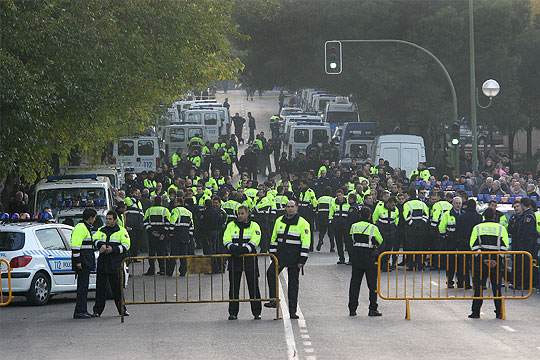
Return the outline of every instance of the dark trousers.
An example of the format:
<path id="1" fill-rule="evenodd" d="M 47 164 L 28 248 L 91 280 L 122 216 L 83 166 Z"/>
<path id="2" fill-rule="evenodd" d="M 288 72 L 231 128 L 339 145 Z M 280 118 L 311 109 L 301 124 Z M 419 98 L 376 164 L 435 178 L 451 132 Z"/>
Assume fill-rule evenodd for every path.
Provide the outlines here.
<path id="1" fill-rule="evenodd" d="M 393 232 L 387 232 L 389 233 L 382 232 L 381 234 L 383 238 L 383 242 L 382 243 L 379 247 L 379 253 L 382 253 L 386 251 L 392 251 L 392 250 L 394 243 L 395 233 Z M 385 272 L 388 268 L 389 261 L 390 259 L 389 255 L 385 255 L 382 259 L 381 264 L 381 270 Z"/>
<path id="2" fill-rule="evenodd" d="M 237 138 L 238 142 L 238 144 L 243 144 L 244 142 L 244 140 L 242 136 L 242 130 L 243 130 L 241 127 L 239 130 L 235 129 L 235 134 Z"/>
<path id="3" fill-rule="evenodd" d="M 299 286 L 299 278 L 300 268 L 296 265 L 287 267 L 288 275 L 288 300 L 289 310 L 290 314 L 296 314 L 297 309 L 297 305 Z M 267 271 L 267 278 L 270 298 L 276 297 L 276 283 L 275 264 L 276 263 L 272 262 L 269 267 Z M 278 272 L 280 273 L 285 268 L 279 265 Z"/>
<path id="4" fill-rule="evenodd" d="M 341 226 L 334 226 L 333 229 L 336 247 L 337 247 L 338 256 L 340 261 L 345 261 L 344 246 L 347 252 L 349 248 L 348 243 L 349 239 L 349 235 L 347 230 L 347 226 L 343 225 Z"/>
<path id="5" fill-rule="evenodd" d="M 519 254 L 515 256 L 515 263 L 514 267 L 515 275 L 515 282 L 514 287 L 521 289 L 528 290 L 530 281 L 530 274 L 529 270 L 530 266 L 530 260 L 528 256 L 523 256 Z M 529 251 L 528 249 L 523 251 Z M 522 250 L 524 249 L 519 249 Z"/>
<path id="6" fill-rule="evenodd" d="M 358 301 L 360 289 L 362 280 L 365 273 L 369 290 L 369 310 L 377 310 L 378 307 L 377 302 L 377 295 L 376 291 L 377 287 L 377 268 L 373 267 L 368 268 L 364 268 L 356 264 L 352 264 L 352 274 L 350 283 L 349 294 L 349 301 L 348 306 L 350 311 L 355 312 L 358 306 Z"/>
<path id="7" fill-rule="evenodd" d="M 471 282 L 471 256 L 467 254 L 465 255 L 457 255 L 457 267 L 456 271 L 458 283 L 458 287 L 464 287 L 470 286 Z M 458 246 L 458 250 L 463 251 L 470 250 L 470 248 L 466 248 L 466 246 Z"/>
<path id="8" fill-rule="evenodd" d="M 453 285 L 456 274 L 456 264 L 457 262 L 456 255 L 448 255 L 448 257 L 445 256 L 441 257 L 441 262 L 444 257 L 444 265 L 446 269 L 447 285 Z M 457 251 L 457 245 L 454 240 L 447 238 L 443 238 L 442 241 L 445 245 L 442 247 L 447 251 Z M 460 284 L 463 285 L 463 280 Z"/>
<path id="9" fill-rule="evenodd" d="M 142 241 L 142 229 L 133 229 L 128 232 L 128 233 L 130 237 L 130 247 L 129 252 L 130 256 L 134 257 L 138 256 L 140 245 Z"/>
<path id="10" fill-rule="evenodd" d="M 170 251 L 171 249 L 170 255 L 173 256 L 188 255 L 188 249 L 189 243 L 185 243 L 178 239 L 172 239 L 170 242 Z M 167 263 L 167 275 L 172 276 L 176 267 L 178 259 L 170 259 Z M 185 276 L 187 269 L 187 259 L 183 258 L 184 259 L 180 259 L 180 265 L 179 270 L 180 276 Z"/>
<path id="11" fill-rule="evenodd" d="M 88 312 L 87 311 L 87 301 L 88 289 L 89 285 L 90 269 L 83 266 L 82 270 L 76 270 L 77 281 L 76 304 L 74 314 L 84 313 Z"/>
<path id="12" fill-rule="evenodd" d="M 220 230 L 204 230 L 204 238 L 202 246 L 204 255 L 213 255 L 217 254 L 217 252 Z M 212 272 L 215 273 L 223 272 L 223 266 L 220 267 L 220 263 L 223 260 L 216 258 L 211 259 L 212 268 Z"/>
<path id="13" fill-rule="evenodd" d="M 149 256 L 167 256 L 167 239 L 161 240 L 153 235 L 150 231 L 148 234 L 149 240 Z M 150 258 L 149 262 L 149 266 L 148 273 L 155 273 L 155 260 Z M 160 272 L 165 272 L 165 264 L 163 259 L 158 259 L 159 268 Z"/>
<path id="14" fill-rule="evenodd" d="M 254 134 L 255 128 L 251 128 L 250 126 L 249 131 L 249 136 L 248 143 L 250 143 L 255 139 L 255 135 Z"/>
<path id="15" fill-rule="evenodd" d="M 398 228 L 394 237 L 394 242 L 392 246 L 392 250 L 395 251 L 400 251 L 400 248 L 403 243 L 403 245 L 405 251 L 404 241 L 405 237 L 405 233 L 404 229 L 400 228 Z M 392 260 L 394 265 L 397 266 L 398 262 L 398 255 L 392 255 Z"/>
<path id="16" fill-rule="evenodd" d="M 501 291 L 499 282 L 501 275 L 499 275 L 499 280 L 497 277 L 497 267 L 491 268 L 491 273 L 489 268 L 484 264 L 480 264 L 475 258 L 475 267 L 473 279 L 473 296 L 476 297 L 483 296 L 481 295 L 487 296 L 487 290 L 482 290 L 485 285 L 486 285 L 488 277 L 490 278 L 491 286 L 492 289 L 491 296 L 501 296 Z M 479 315 L 483 301 L 482 299 L 474 299 L 472 305 L 472 312 Z M 496 314 L 500 314 L 501 310 L 501 299 L 494 299 L 495 309 Z M 480 276 L 480 265 L 482 268 L 482 276 Z M 488 259 L 488 256 L 484 256 L 483 259 Z"/>
<path id="17" fill-rule="evenodd" d="M 410 251 L 421 251 L 426 250 L 425 237 L 425 232 L 427 229 L 422 232 L 422 229 L 408 228 L 407 231 L 407 238 L 408 246 Z M 423 267 L 423 259 L 422 255 L 408 255 L 408 265 L 412 267 L 417 267 L 419 268 Z"/>
<path id="18" fill-rule="evenodd" d="M 334 249 L 335 245 L 334 236 L 332 227 L 327 223 L 329 222 L 319 222 L 318 226 L 319 228 L 319 244 L 323 245 L 323 240 L 326 233 L 328 233 L 331 249 Z"/>
<path id="19" fill-rule="evenodd" d="M 101 315 L 105 307 L 106 300 L 107 296 L 107 281 L 109 282 L 112 293 L 117 309 L 120 315 L 121 297 L 121 284 L 119 270 L 117 271 L 108 273 L 104 273 L 98 272 L 97 274 L 96 293 L 96 297 L 95 304 L 93 308 L 93 312 Z"/>
<path id="20" fill-rule="evenodd" d="M 259 299 L 261 298 L 258 281 L 257 270 L 253 267 L 247 266 L 245 272 L 250 299 Z M 229 271 L 229 299 L 239 299 L 240 285 L 242 277 L 243 271 Z M 262 307 L 261 305 L 261 301 L 250 301 L 252 315 L 256 316 L 260 315 Z M 229 315 L 237 316 L 239 311 L 239 302 L 229 302 Z"/>

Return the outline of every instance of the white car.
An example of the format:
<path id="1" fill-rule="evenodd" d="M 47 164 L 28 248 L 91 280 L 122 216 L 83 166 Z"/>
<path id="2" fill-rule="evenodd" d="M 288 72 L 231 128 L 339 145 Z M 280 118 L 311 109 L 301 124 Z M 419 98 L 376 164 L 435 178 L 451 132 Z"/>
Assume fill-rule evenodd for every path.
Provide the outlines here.
<path id="1" fill-rule="evenodd" d="M 12 269 L 11 273 L 12 295 L 24 295 L 29 302 L 35 305 L 46 305 L 51 295 L 66 292 L 75 292 L 77 287 L 75 273 L 72 269 L 71 252 L 70 244 L 73 227 L 53 222 L 32 221 L 28 222 L 0 222 L 0 258 L 7 259 Z M 96 290 L 96 273 L 92 272 L 90 276 L 90 284 L 89 289 Z M 2 281 L 2 293 L 8 293 L 8 281 Z M 2 279 L 7 279 L 7 268 L 2 266 Z"/>

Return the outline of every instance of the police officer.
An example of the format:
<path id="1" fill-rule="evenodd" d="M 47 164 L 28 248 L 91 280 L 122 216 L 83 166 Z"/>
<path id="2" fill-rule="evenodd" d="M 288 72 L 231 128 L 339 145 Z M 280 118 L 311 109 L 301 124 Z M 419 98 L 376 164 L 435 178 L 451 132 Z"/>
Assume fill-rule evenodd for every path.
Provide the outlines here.
<path id="1" fill-rule="evenodd" d="M 99 254 L 97 266 L 96 297 L 95 304 L 93 308 L 93 317 L 100 317 L 104 309 L 107 296 L 107 282 L 109 283 L 119 315 L 130 316 L 126 309 L 121 307 L 121 278 L 120 273 L 122 260 L 129 250 L 130 245 L 130 241 L 128 233 L 126 229 L 118 226 L 118 220 L 117 213 L 113 211 L 108 211 L 106 215 L 106 225 L 102 227 L 95 233 L 94 238 L 95 248 L 99 250 Z"/>
<path id="2" fill-rule="evenodd" d="M 436 191 L 434 194 L 434 200 L 437 200 L 433 205 L 430 210 L 430 239 L 431 241 L 428 245 L 428 249 L 434 251 L 439 251 L 443 250 L 441 239 L 439 235 L 439 225 L 443 216 L 444 212 L 448 211 L 452 208 L 452 204 L 446 200 L 445 196 L 444 191 Z M 445 263 L 446 257 L 442 256 L 434 256 L 430 263 L 433 268 L 445 267 Z"/>
<path id="3" fill-rule="evenodd" d="M 286 214 L 278 218 L 275 223 L 271 240 L 269 253 L 276 255 L 279 265 L 278 274 L 286 267 L 288 271 L 288 296 L 290 319 L 296 319 L 300 318 L 296 315 L 299 284 L 299 273 L 307 261 L 311 238 L 309 223 L 298 214 L 298 206 L 295 200 L 289 200 L 286 206 Z M 267 271 L 267 276 L 270 298 L 276 297 L 276 263 L 272 262 Z M 271 301 L 265 304 L 265 307 L 272 308 L 276 307 L 276 301 Z"/>
<path id="4" fill-rule="evenodd" d="M 472 231 L 474 227 L 482 222 L 482 215 L 478 214 L 476 210 L 476 202 L 473 198 L 466 201 L 466 202 L 461 215 L 456 220 L 456 228 L 458 243 L 458 250 L 462 251 L 466 251 L 470 250 L 470 240 Z M 467 256 L 458 256 L 457 261 L 458 269 L 457 267 L 458 288 L 472 289 L 470 282 L 471 264 L 471 259 Z"/>
<path id="5" fill-rule="evenodd" d="M 124 199 L 127 206 L 125 214 L 126 219 L 125 226 L 130 237 L 130 256 L 136 257 L 138 254 L 139 247 L 141 243 L 143 233 L 143 217 L 144 219 L 143 205 L 139 199 L 141 194 L 139 189 L 132 188 L 131 197 Z"/>
<path id="6" fill-rule="evenodd" d="M 410 198 L 404 205 L 403 215 L 404 219 L 407 224 L 406 235 L 406 240 L 409 244 L 408 247 L 413 251 L 419 251 L 426 250 L 426 238 L 428 227 L 429 209 L 425 203 L 417 199 L 416 189 L 410 189 L 409 194 Z M 413 267 L 417 267 L 421 271 L 424 267 L 421 255 L 408 255 L 408 265 L 411 271 Z"/>
<path id="7" fill-rule="evenodd" d="M 323 194 L 318 200 L 317 211 L 317 221 L 319 233 L 319 238 L 318 243 L 316 248 L 319 252 L 323 244 L 324 235 L 328 232 L 331 249 L 334 249 L 334 242 L 333 233 L 329 226 L 329 214 L 331 206 L 334 200 L 330 195 L 332 191 L 331 186 L 325 186 Z"/>
<path id="8" fill-rule="evenodd" d="M 91 235 L 92 227 L 97 215 L 97 210 L 89 208 L 83 211 L 82 217 L 83 221 L 79 222 L 73 229 L 71 237 L 72 261 L 73 270 L 76 272 L 77 284 L 76 304 L 73 319 L 87 319 L 92 317 L 87 310 L 87 298 L 90 273 L 95 267 L 95 260 L 93 240 Z"/>
<path id="9" fill-rule="evenodd" d="M 448 251 L 458 251 L 458 240 L 456 230 L 456 226 L 457 220 L 461 214 L 462 202 L 461 197 L 457 196 L 452 200 L 452 209 L 444 212 L 438 227 L 442 240 L 442 249 Z M 454 288 L 454 279 L 456 271 L 455 267 L 456 263 L 455 255 L 448 255 L 448 263 L 446 264 L 447 288 Z"/>
<path id="10" fill-rule="evenodd" d="M 237 218 L 237 212 L 240 205 L 236 200 L 236 191 L 235 191 L 230 195 L 228 191 L 226 190 L 222 190 L 221 195 L 223 203 L 222 205 L 222 209 L 226 212 L 227 216 L 226 224 L 227 224 L 233 221 Z"/>
<path id="11" fill-rule="evenodd" d="M 310 227 L 310 231 L 311 237 L 313 237 L 314 227 L 314 211 L 317 207 L 317 199 L 314 191 L 309 187 L 308 179 L 301 179 L 299 183 L 299 187 L 300 191 L 298 199 L 299 212 L 300 216 L 304 218 L 309 223 Z M 310 251 L 313 250 L 313 238 L 311 238 L 310 243 Z"/>
<path id="12" fill-rule="evenodd" d="M 373 216 L 373 222 L 375 223 L 383 238 L 383 242 L 379 248 L 380 252 L 391 251 L 394 244 L 394 239 L 399 221 L 399 213 L 397 207 L 397 199 L 392 197 L 391 197 L 382 205 L 376 207 Z M 381 262 L 381 271 L 385 272 L 391 270 L 388 265 L 389 259 L 386 255 Z"/>
<path id="13" fill-rule="evenodd" d="M 188 255 L 189 245 L 192 241 L 194 230 L 193 215 L 191 211 L 184 207 L 184 199 L 180 198 L 176 198 L 175 208 L 171 210 L 170 223 L 170 251 L 171 256 Z M 168 261 L 167 270 L 167 276 L 173 276 L 177 262 L 175 258 Z M 179 274 L 181 276 L 185 276 L 187 269 L 187 260 L 183 257 L 180 261 Z"/>
<path id="14" fill-rule="evenodd" d="M 329 222 L 333 232 L 338 253 L 338 260 L 337 264 L 345 264 L 344 244 L 347 244 L 349 231 L 347 218 L 350 206 L 344 196 L 343 190 L 339 189 L 336 192 L 336 197 L 332 203 L 329 213 Z"/>
<path id="15" fill-rule="evenodd" d="M 169 224 L 170 214 L 169 210 L 161 205 L 161 197 L 154 197 L 154 205 L 146 210 L 144 218 L 144 224 L 148 233 L 149 245 L 149 256 L 166 256 L 167 252 L 169 233 Z M 155 275 L 155 262 L 152 258 L 149 262 L 149 266 L 148 271 L 143 275 L 150 276 Z M 165 275 L 165 265 L 163 259 L 158 259 L 159 269 L 159 275 Z"/>
<path id="16" fill-rule="evenodd" d="M 492 208 L 495 212 L 495 220 L 505 227 L 508 231 L 508 222 L 506 217 L 501 211 L 497 210 L 497 206 L 498 204 L 496 200 L 495 199 L 491 199 L 488 203 L 488 207 Z"/>
<path id="17" fill-rule="evenodd" d="M 259 224 L 262 235 L 261 236 L 261 252 L 265 253 L 268 252 L 269 246 L 269 228 L 270 224 L 269 219 L 272 208 L 271 203 L 269 199 L 263 186 L 261 184 L 258 189 L 257 195 L 254 200 L 254 205 L 252 211 L 253 218 L 256 223 Z"/>
<path id="18" fill-rule="evenodd" d="M 532 200 L 528 198 L 522 198 L 520 202 L 522 211 L 515 236 L 512 239 L 512 250 L 519 251 L 526 251 L 532 254 L 538 237 L 536 226 L 536 217 L 531 207 L 530 203 Z M 516 257 L 515 274 L 516 284 L 513 284 L 514 288 L 518 290 L 528 290 L 530 281 L 530 273 L 528 270 L 530 267 L 530 260 L 528 256 L 523 256 L 517 255 Z"/>
<path id="19" fill-rule="evenodd" d="M 251 299 L 260 299 L 261 297 L 258 282 L 258 267 L 256 257 L 246 257 L 242 258 L 242 255 L 251 253 L 256 255 L 256 249 L 260 242 L 261 238 L 261 231 L 259 225 L 255 222 L 249 220 L 249 208 L 243 205 L 238 208 L 238 215 L 236 219 L 228 224 L 223 237 L 223 245 L 232 256 L 232 261 L 228 262 L 229 280 L 229 299 L 239 299 L 240 284 L 242 277 L 242 272 L 245 272 L 248 288 L 249 295 Z M 239 308 L 239 302 L 229 302 L 229 320 L 237 320 Z M 255 320 L 259 320 L 262 308 L 260 301 L 251 301 L 251 310 Z"/>
<path id="20" fill-rule="evenodd" d="M 275 215 L 275 218 L 282 216 L 285 214 L 285 207 L 289 199 L 285 193 L 285 188 L 283 185 L 279 185 L 278 187 L 277 185 L 277 194 L 274 199 L 275 208 L 274 213 L 275 211 L 274 217 Z"/>
<path id="21" fill-rule="evenodd" d="M 365 273 L 369 290 L 369 309 L 368 316 L 383 316 L 377 309 L 377 270 L 376 263 L 378 255 L 377 247 L 383 242 L 383 238 L 377 227 L 370 223 L 371 211 L 368 207 L 363 207 L 360 211 L 360 221 L 352 225 L 350 231 L 352 240 L 352 244 L 350 252 L 350 260 L 352 264 L 352 273 L 349 291 L 349 302 L 348 304 L 350 316 L 356 316 L 356 310 L 358 306 L 358 300 L 361 283 Z"/>
<path id="22" fill-rule="evenodd" d="M 494 209 L 489 208 L 484 211 L 485 222 L 477 225 L 473 228 L 470 239 L 470 249 L 473 251 L 507 251 L 509 246 L 508 234 L 506 228 L 501 224 L 496 222 Z M 501 291 L 499 281 L 501 266 L 504 262 L 504 256 L 492 254 L 490 255 L 480 255 L 478 254 L 474 256 L 474 267 L 473 282 L 474 286 L 473 297 L 481 297 L 483 292 L 483 288 L 486 284 L 488 276 L 490 279 L 492 292 L 492 296 L 501 296 Z M 472 305 L 472 313 L 467 317 L 476 319 L 480 318 L 480 312 L 483 301 L 482 299 L 474 299 Z M 494 299 L 496 318 L 502 319 L 501 306 L 501 299 Z M 498 262 L 496 256 L 501 256 Z"/>

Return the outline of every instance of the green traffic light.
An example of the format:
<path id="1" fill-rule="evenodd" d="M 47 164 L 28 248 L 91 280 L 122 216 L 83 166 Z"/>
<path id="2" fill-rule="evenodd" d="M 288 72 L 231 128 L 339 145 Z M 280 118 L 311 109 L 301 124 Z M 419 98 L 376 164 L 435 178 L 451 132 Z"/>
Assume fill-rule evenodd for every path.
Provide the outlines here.
<path id="1" fill-rule="evenodd" d="M 337 63 L 335 62 L 331 62 L 329 65 L 330 68 L 332 69 L 336 69 L 337 67 Z"/>
<path id="2" fill-rule="evenodd" d="M 459 145 L 459 139 L 455 138 L 454 137 L 451 141 L 452 145 L 456 146 Z"/>

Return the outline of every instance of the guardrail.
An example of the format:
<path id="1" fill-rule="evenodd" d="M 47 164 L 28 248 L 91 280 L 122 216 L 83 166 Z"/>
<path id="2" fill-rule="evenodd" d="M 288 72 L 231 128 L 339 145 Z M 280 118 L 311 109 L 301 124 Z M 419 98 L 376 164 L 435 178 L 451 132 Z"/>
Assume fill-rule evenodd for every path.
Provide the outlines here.
<path id="1" fill-rule="evenodd" d="M 6 306 L 12 301 L 13 297 L 12 293 L 11 276 L 11 268 L 9 262 L 5 259 L 1 259 L 0 257 L 0 306 Z M 4 274 L 6 274 L 8 284 L 7 299 L 8 300 L 4 300 L 5 297 L 3 289 L 3 282 Z M 4 262 L 7 268 L 7 272 L 5 273 L 3 272 L 4 264 L 3 266 Z"/>
<path id="2" fill-rule="evenodd" d="M 450 300 L 501 299 L 501 318 L 506 319 L 505 306 L 505 300 L 516 300 L 529 298 L 532 294 L 533 272 L 533 259 L 530 253 L 525 251 L 484 251 L 480 252 L 464 251 L 392 251 L 381 253 L 378 258 L 378 275 L 377 292 L 380 298 L 386 300 L 406 300 L 406 311 L 405 318 L 410 321 L 410 300 Z M 410 264 L 402 267 L 396 266 L 392 272 L 389 263 L 385 259 L 402 256 L 403 262 Z M 453 269 L 460 282 L 453 286 L 453 278 L 447 280 L 447 273 Z M 473 289 L 478 282 L 480 296 L 474 296 Z M 484 284 L 490 285 L 492 276 L 498 285 L 496 289 Z M 470 288 L 471 278 L 473 286 Z"/>
<path id="3" fill-rule="evenodd" d="M 227 259 L 233 258 L 230 254 L 207 255 L 161 256 L 130 257 L 123 260 L 121 265 L 129 264 L 129 275 L 127 283 L 125 280 L 126 274 L 121 271 L 122 285 L 121 289 L 122 307 L 126 305 L 149 304 L 222 303 L 264 301 L 276 301 L 276 319 L 279 319 L 280 302 L 279 297 L 279 284 L 278 261 L 274 254 L 242 254 L 242 291 L 238 299 L 229 299 L 229 278 L 225 276 Z M 259 264 L 256 260 L 257 267 L 253 268 L 258 283 L 259 275 L 262 271 L 264 282 L 264 294 L 259 298 L 246 297 L 246 291 L 245 260 L 250 257 L 263 258 L 265 264 Z M 268 258 L 276 263 L 276 297 L 269 298 L 266 273 Z M 158 263 L 161 259 L 163 263 L 163 270 L 167 275 L 167 266 L 171 267 L 171 261 L 175 262 L 173 276 L 158 275 Z M 155 262 L 155 273 L 149 276 L 143 275 L 148 271 L 149 264 L 144 265 L 146 260 Z M 185 267 L 185 275 L 179 275 L 180 266 Z M 122 311 L 121 322 L 124 323 L 124 317 Z M 210 276 L 200 276 L 206 274 Z"/>

